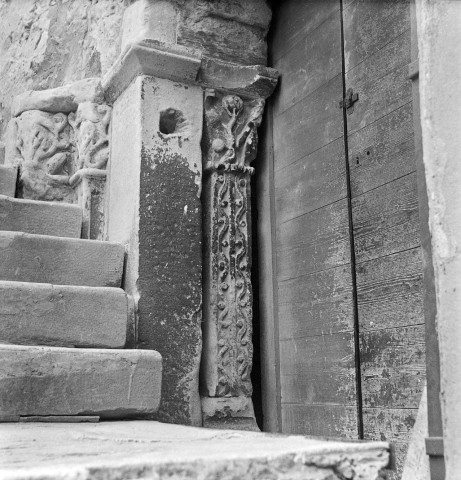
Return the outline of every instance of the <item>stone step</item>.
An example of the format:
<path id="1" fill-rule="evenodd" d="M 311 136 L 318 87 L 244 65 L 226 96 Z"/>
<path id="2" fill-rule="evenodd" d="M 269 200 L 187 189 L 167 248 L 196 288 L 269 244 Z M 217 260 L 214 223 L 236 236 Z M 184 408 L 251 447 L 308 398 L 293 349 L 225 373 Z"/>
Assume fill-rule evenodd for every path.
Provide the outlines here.
<path id="1" fill-rule="evenodd" d="M 0 165 L 0 195 L 6 195 L 11 197 L 15 197 L 17 179 L 18 175 L 18 171 L 17 167 L 10 166 L 6 165 Z"/>
<path id="2" fill-rule="evenodd" d="M 116 350 L 6 345 L 0 345 L 0 417 L 42 415 L 96 415 L 102 418 L 139 418 L 153 415 L 158 409 L 161 390 L 162 359 L 159 353 L 151 350 Z"/>
<path id="3" fill-rule="evenodd" d="M 0 231 L 0 280 L 25 282 L 48 283 L 59 285 L 105 286 L 120 287 L 123 270 L 124 256 L 124 247 L 117 243 L 39 235 L 14 232 Z"/>
<path id="4" fill-rule="evenodd" d="M 0 281 L 0 343 L 8 344 L 93 347 L 108 348 L 123 348 L 126 342 L 128 315 L 128 306 L 126 293 L 120 288 L 53 285 L 41 283 L 29 283 Z"/>
<path id="5" fill-rule="evenodd" d="M 17 231 L 34 234 L 64 237 L 80 238 L 82 226 L 82 210 L 79 206 L 65 203 L 39 201 L 13 198 L 4 195 L 0 195 L 0 230 L 13 231 Z"/>

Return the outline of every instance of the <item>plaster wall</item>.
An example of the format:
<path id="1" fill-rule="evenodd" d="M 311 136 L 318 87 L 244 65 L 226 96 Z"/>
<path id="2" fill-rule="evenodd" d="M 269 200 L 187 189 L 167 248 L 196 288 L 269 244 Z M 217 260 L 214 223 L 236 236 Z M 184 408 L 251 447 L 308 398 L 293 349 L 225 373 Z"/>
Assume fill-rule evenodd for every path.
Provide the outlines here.
<path id="1" fill-rule="evenodd" d="M 458 479 L 461 466 L 461 378 L 461 321 L 461 197 L 460 193 L 461 175 L 461 59 L 459 51 L 461 40 L 461 3 L 457 0 L 417 0 L 420 67 L 421 121 L 422 125 L 424 159 L 429 205 L 429 225 L 431 230 L 433 259 L 437 300 L 437 328 L 439 340 L 441 368 L 441 398 L 444 434 L 444 448 L 447 479 Z"/>

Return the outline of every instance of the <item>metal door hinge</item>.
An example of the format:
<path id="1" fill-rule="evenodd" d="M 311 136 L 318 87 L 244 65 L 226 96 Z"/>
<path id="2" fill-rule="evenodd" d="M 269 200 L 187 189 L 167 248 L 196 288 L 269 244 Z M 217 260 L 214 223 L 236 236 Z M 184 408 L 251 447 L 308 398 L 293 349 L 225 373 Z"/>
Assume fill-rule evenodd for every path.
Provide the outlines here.
<path id="1" fill-rule="evenodd" d="M 345 109 L 348 115 L 349 114 L 350 115 L 354 110 L 354 105 L 359 99 L 359 95 L 358 93 L 354 93 L 352 88 L 349 88 L 346 92 L 346 97 L 342 100 L 339 103 L 339 107 Z"/>

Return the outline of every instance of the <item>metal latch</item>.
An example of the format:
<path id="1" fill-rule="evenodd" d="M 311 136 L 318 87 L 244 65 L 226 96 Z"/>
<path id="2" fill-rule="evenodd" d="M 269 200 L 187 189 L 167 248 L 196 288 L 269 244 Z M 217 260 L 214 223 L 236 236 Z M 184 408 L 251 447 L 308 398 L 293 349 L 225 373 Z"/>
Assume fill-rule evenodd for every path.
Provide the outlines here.
<path id="1" fill-rule="evenodd" d="M 339 107 L 345 109 L 348 115 L 352 114 L 354 110 L 354 105 L 359 99 L 359 95 L 358 93 L 354 93 L 352 88 L 349 88 L 346 92 L 346 97 L 342 100 L 339 103 Z"/>

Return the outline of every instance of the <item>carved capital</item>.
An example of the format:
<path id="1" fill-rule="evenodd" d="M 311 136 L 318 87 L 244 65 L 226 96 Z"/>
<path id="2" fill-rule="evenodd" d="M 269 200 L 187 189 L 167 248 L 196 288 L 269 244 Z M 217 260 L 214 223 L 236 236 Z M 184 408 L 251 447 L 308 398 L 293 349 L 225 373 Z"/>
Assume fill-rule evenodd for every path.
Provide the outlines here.
<path id="1" fill-rule="evenodd" d="M 205 124 L 204 141 L 205 153 L 204 170 L 210 172 L 216 171 L 239 172 L 253 174 L 255 170 L 249 165 L 256 158 L 258 137 L 257 130 L 261 122 L 265 103 L 263 99 L 253 99 L 244 101 L 241 97 L 231 94 L 225 94 L 211 90 L 207 90 L 205 96 Z"/>

